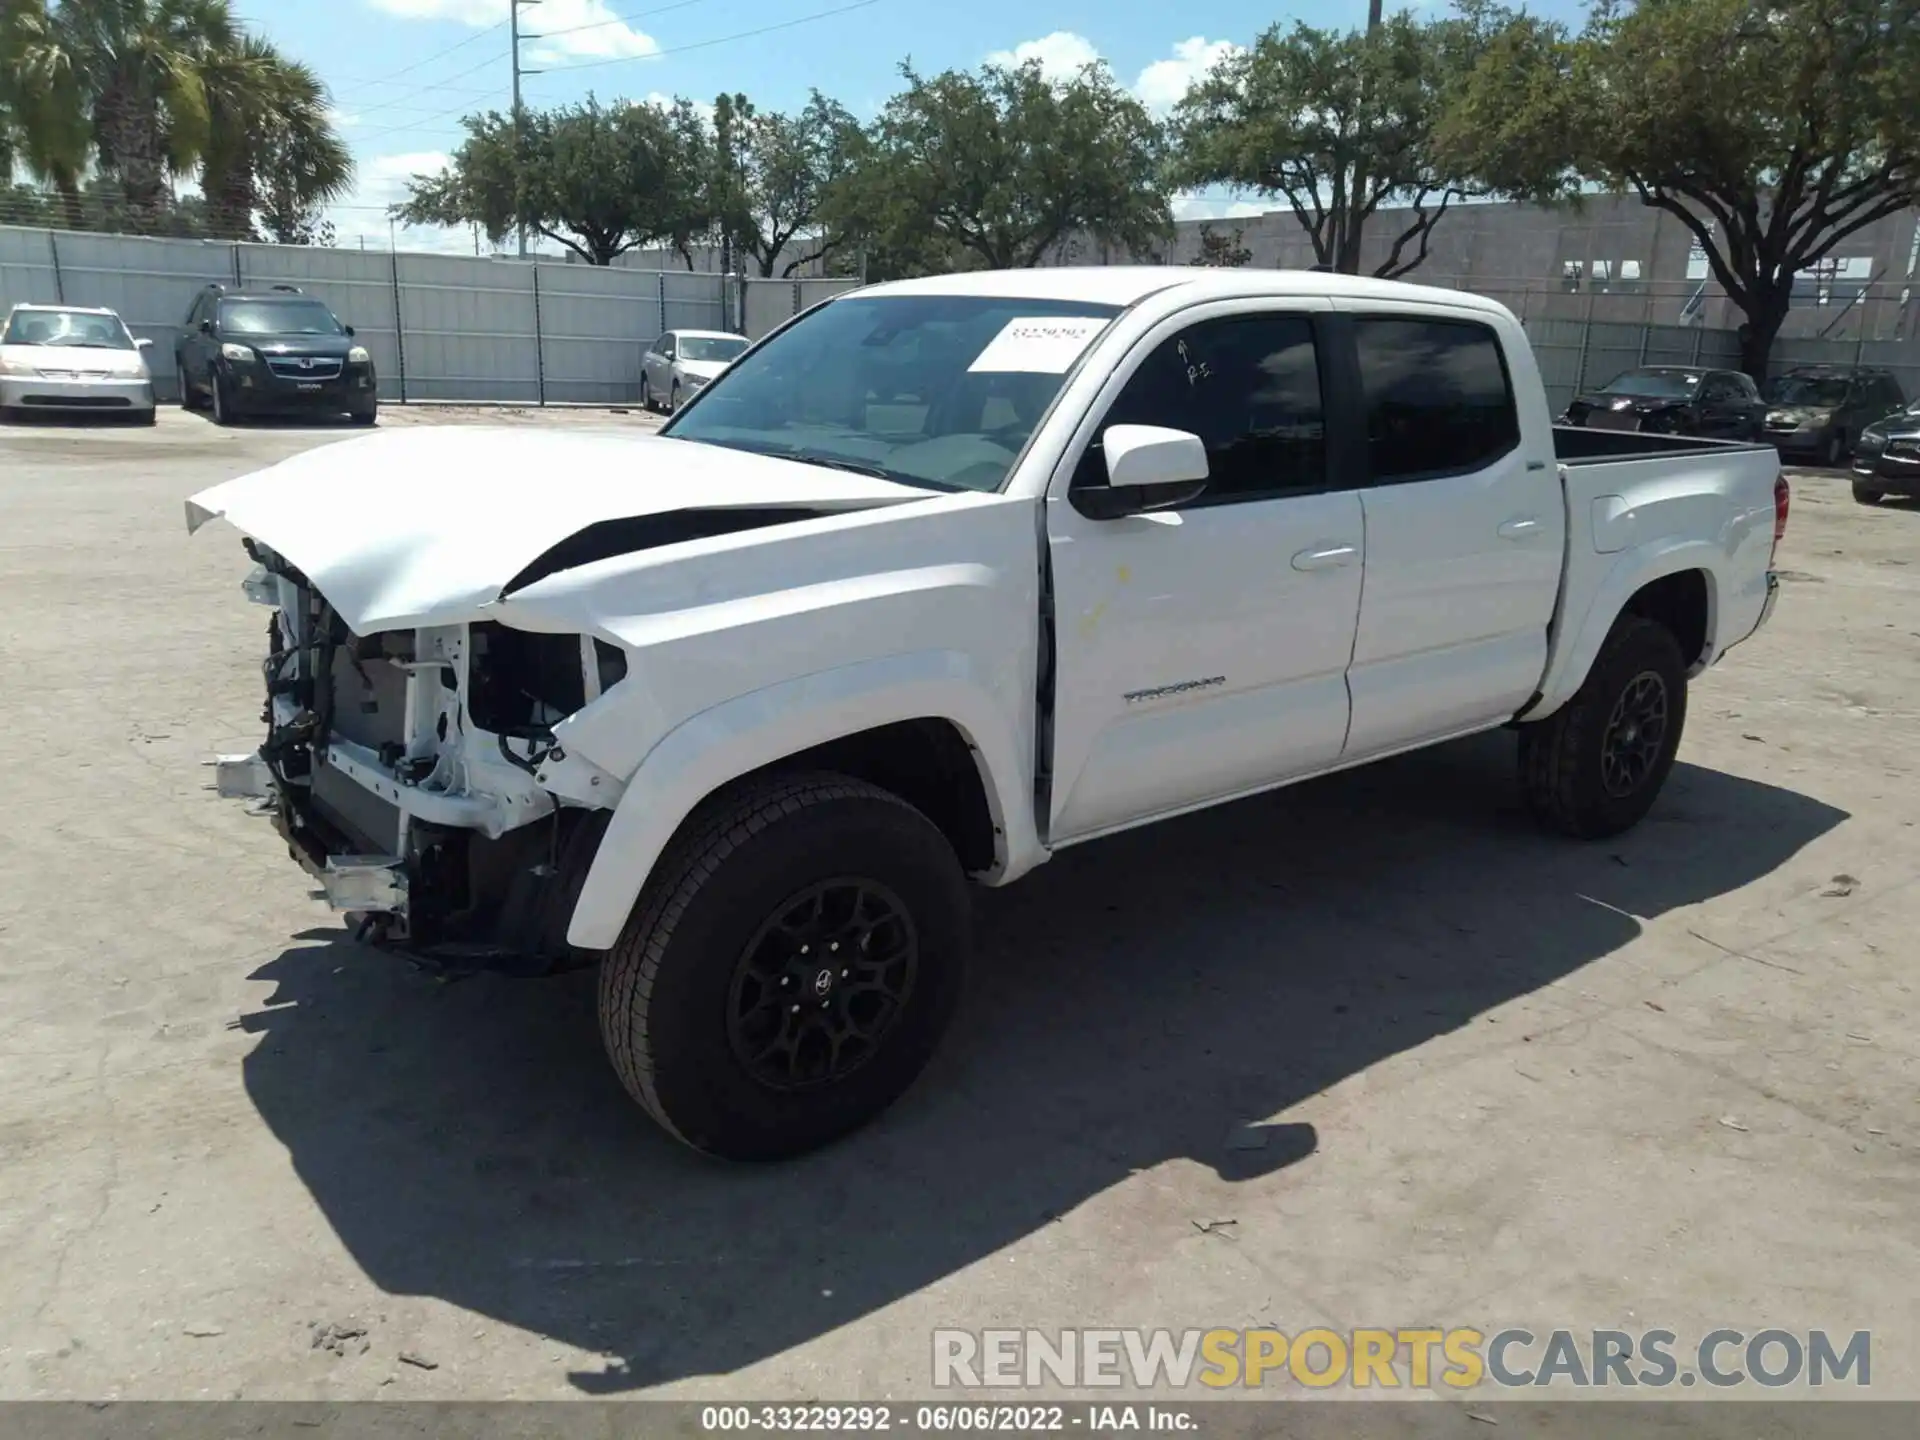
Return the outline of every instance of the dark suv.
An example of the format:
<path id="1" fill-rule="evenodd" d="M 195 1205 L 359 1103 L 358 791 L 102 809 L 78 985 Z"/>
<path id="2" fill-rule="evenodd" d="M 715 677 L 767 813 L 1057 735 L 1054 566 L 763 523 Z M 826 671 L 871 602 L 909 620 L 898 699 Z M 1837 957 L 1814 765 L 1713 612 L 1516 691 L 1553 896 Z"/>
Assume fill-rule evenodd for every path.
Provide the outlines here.
<path id="1" fill-rule="evenodd" d="M 208 286 L 194 302 L 176 344 L 177 377 L 182 406 L 190 409 L 205 401 L 218 425 L 248 414 L 303 412 L 347 413 L 357 424 L 372 425 L 377 417 L 376 374 L 368 351 L 354 341 L 354 328 L 342 324 L 324 303 L 289 285 L 262 291 L 235 291 L 218 284 Z"/>
<path id="2" fill-rule="evenodd" d="M 1834 365 L 1798 365 L 1770 377 L 1762 393 L 1769 404 L 1765 435 L 1785 457 L 1812 459 L 1832 468 L 1844 466 L 1852 455 L 1857 438 L 1866 426 L 1900 409 L 1906 398 L 1890 370 Z"/>

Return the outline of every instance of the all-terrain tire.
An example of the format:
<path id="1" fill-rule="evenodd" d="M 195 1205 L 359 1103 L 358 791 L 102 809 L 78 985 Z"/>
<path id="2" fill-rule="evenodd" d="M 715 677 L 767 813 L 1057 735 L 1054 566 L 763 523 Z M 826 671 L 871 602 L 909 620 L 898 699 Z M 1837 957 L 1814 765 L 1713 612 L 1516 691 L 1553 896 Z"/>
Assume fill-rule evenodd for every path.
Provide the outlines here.
<path id="1" fill-rule="evenodd" d="M 1672 632 L 1655 621 L 1627 613 L 1616 622 L 1576 696 L 1547 719 L 1520 726 L 1519 768 L 1522 787 L 1531 812 L 1547 827 L 1576 838 L 1597 839 L 1619 834 L 1637 824 L 1652 807 L 1672 767 L 1684 727 L 1686 708 L 1686 661 Z M 1652 676 L 1664 694 L 1665 721 L 1657 752 L 1638 782 L 1621 794 L 1608 787 L 1605 759 L 1609 733 L 1631 689 L 1647 690 L 1643 678 Z"/>
<path id="2" fill-rule="evenodd" d="M 772 1160 L 807 1152 L 860 1127 L 892 1104 L 923 1070 L 956 1009 L 970 946 L 970 904 L 964 874 L 949 841 L 924 815 L 896 795 L 862 781 L 831 773 L 798 773 L 751 780 L 711 798 L 691 815 L 654 870 L 623 932 L 603 963 L 599 983 L 599 1016 L 605 1047 L 626 1089 L 670 1134 L 698 1150 L 736 1160 Z M 910 984 L 866 1059 L 845 1075 L 794 1088 L 777 1088 L 749 1069 L 730 1023 L 738 967 L 764 925 L 812 887 L 843 882 L 877 885 L 900 902 L 915 950 Z"/>

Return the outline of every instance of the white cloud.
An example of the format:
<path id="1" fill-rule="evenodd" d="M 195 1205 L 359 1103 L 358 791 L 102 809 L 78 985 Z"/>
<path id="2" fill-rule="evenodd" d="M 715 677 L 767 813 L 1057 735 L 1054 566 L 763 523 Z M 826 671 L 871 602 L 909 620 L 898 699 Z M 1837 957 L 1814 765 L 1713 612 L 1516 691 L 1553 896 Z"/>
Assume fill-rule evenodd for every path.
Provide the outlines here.
<path id="1" fill-rule="evenodd" d="M 326 119 L 335 129 L 344 129 L 353 127 L 362 123 L 362 117 L 358 114 L 345 111 L 336 106 L 329 106 L 326 112 Z"/>
<path id="2" fill-rule="evenodd" d="M 564 64 L 574 60 L 638 58 L 658 53 L 660 47 L 655 39 L 620 19 L 606 0 L 542 0 L 541 5 L 522 11 L 525 40 L 524 60 L 535 65 Z M 478 28 L 499 25 L 508 18 L 508 0 L 367 0 L 374 8 L 401 19 L 454 21 Z"/>
<path id="3" fill-rule="evenodd" d="M 1269 212 L 1271 206 L 1191 193 L 1173 197 L 1172 210 L 1175 221 L 1233 220 L 1254 218 Z"/>
<path id="4" fill-rule="evenodd" d="M 1240 49 L 1232 42 L 1221 40 L 1209 41 L 1200 35 L 1176 43 L 1172 57 L 1155 61 L 1142 70 L 1134 86 L 1135 93 L 1148 108 L 1157 112 L 1168 112 L 1183 99 L 1189 88 L 1208 74 L 1216 65 Z"/>
<path id="5" fill-rule="evenodd" d="M 1011 68 L 1038 60 L 1045 75 L 1054 80 L 1071 80 L 1087 65 L 1101 60 L 1100 54 L 1091 41 L 1073 32 L 1056 31 L 1036 40 L 1025 41 L 1008 50 L 993 52 L 987 56 L 988 63 Z"/>
<path id="6" fill-rule="evenodd" d="M 390 231 L 386 208 L 407 199 L 412 176 L 438 174 L 450 164 L 450 155 L 438 150 L 358 158 L 355 189 L 328 211 L 339 245 L 352 248 L 364 236 L 369 244 L 385 249 L 391 236 L 398 239 L 399 249 L 471 254 L 473 238 L 469 232 L 437 227 L 398 227 L 397 232 Z"/>

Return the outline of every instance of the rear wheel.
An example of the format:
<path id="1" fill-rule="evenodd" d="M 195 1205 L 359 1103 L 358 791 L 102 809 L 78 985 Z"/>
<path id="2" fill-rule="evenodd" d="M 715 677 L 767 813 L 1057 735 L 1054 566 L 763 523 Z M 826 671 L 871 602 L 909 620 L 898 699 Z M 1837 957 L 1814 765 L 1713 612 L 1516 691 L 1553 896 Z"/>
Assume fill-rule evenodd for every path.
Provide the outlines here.
<path id="1" fill-rule="evenodd" d="M 1578 693 L 1547 720 L 1520 726 L 1520 776 L 1530 810 L 1546 826 L 1578 838 L 1603 838 L 1623 832 L 1639 822 L 1653 805 L 1671 770 L 1684 727 L 1687 698 L 1684 658 L 1672 633 L 1662 625 L 1632 614 L 1616 622 Z"/>
<path id="2" fill-rule="evenodd" d="M 1880 488 L 1855 480 L 1852 485 L 1853 498 L 1859 503 L 1869 505 L 1879 505 L 1885 498 L 1886 492 Z"/>
<path id="3" fill-rule="evenodd" d="M 1844 467 L 1849 456 L 1849 449 L 1844 434 L 1835 432 L 1826 443 L 1824 459 L 1827 467 L 1836 469 Z"/>
<path id="4" fill-rule="evenodd" d="M 817 773 L 769 777 L 718 795 L 695 812 L 659 864 L 600 974 L 599 1007 L 603 1040 L 625 1087 L 665 1129 L 694 1148 L 735 1160 L 768 1160 L 797 1155 L 832 1141 L 873 1119 L 903 1093 L 925 1066 L 956 1008 L 969 946 L 969 901 L 960 864 L 946 838 L 925 816 L 892 793 L 846 776 Z"/>

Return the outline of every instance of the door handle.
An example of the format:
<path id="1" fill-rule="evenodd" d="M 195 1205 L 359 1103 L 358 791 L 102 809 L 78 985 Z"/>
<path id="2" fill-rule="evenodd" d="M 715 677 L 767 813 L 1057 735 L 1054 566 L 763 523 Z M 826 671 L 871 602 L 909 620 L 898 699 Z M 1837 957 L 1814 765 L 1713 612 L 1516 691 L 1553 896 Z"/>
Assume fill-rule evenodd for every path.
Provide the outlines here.
<path id="1" fill-rule="evenodd" d="M 1352 545 L 1337 545 L 1304 550 L 1295 554 L 1291 562 L 1293 568 L 1299 571 L 1310 571 L 1340 567 L 1351 563 L 1358 555 L 1357 547 Z"/>
<path id="2" fill-rule="evenodd" d="M 1501 538 L 1511 540 L 1524 540 L 1532 537 L 1540 532 L 1540 522 L 1533 518 L 1522 518 L 1508 521 L 1498 527 L 1497 533 Z"/>

